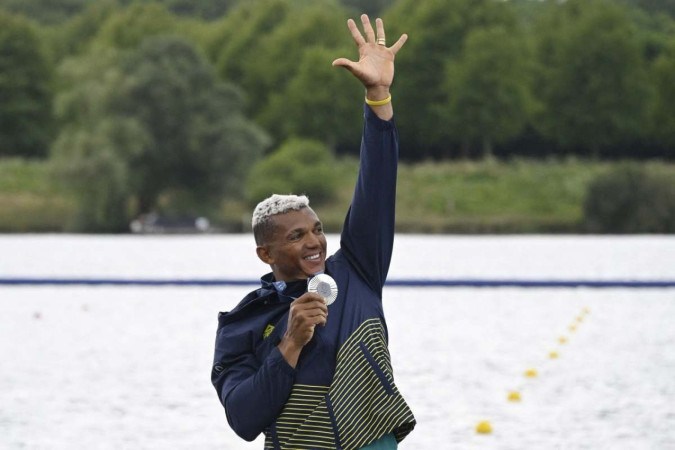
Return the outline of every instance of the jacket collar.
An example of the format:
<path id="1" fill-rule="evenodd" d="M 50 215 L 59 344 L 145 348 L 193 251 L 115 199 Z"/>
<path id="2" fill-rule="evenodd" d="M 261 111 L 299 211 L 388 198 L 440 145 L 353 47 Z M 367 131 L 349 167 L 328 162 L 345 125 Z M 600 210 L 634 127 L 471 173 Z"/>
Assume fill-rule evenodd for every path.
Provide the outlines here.
<path id="1" fill-rule="evenodd" d="M 288 282 L 280 281 L 275 280 L 273 273 L 271 272 L 261 277 L 261 289 L 258 291 L 272 291 L 277 293 L 281 300 L 295 299 L 307 291 L 307 279 Z"/>
<path id="2" fill-rule="evenodd" d="M 298 280 L 286 283 L 281 290 L 278 288 L 283 287 L 275 281 L 273 273 L 269 273 L 261 277 L 261 287 L 255 291 L 251 292 L 231 311 L 219 314 L 219 318 L 222 324 L 229 323 L 236 321 L 262 306 L 276 304 L 283 302 L 289 304 L 296 298 L 300 296 L 307 291 L 307 280 Z"/>

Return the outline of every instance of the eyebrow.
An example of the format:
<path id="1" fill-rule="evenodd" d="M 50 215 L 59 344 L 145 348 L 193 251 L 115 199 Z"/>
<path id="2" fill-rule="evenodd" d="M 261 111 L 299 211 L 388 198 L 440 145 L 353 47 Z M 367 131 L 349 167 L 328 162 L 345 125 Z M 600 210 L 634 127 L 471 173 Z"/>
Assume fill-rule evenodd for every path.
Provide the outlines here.
<path id="1" fill-rule="evenodd" d="M 286 236 L 290 236 L 296 233 L 305 233 L 305 228 L 303 227 L 299 227 L 289 231 Z M 322 226 L 322 222 L 319 220 L 318 220 L 314 223 L 313 228 L 315 228 L 318 226 Z"/>

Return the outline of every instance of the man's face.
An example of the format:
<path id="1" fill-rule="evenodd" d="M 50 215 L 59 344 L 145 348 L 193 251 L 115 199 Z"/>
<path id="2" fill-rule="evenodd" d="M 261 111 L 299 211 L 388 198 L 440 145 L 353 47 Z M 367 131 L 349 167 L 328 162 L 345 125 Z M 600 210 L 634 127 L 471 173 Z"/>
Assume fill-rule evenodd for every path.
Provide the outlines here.
<path id="1" fill-rule="evenodd" d="M 276 215 L 272 218 L 275 225 L 275 231 L 272 239 L 256 249 L 261 260 L 271 265 L 276 281 L 290 281 L 309 278 L 317 273 L 325 271 L 325 264 L 327 244 L 321 223 L 315 212 L 309 206 L 298 210 Z"/>

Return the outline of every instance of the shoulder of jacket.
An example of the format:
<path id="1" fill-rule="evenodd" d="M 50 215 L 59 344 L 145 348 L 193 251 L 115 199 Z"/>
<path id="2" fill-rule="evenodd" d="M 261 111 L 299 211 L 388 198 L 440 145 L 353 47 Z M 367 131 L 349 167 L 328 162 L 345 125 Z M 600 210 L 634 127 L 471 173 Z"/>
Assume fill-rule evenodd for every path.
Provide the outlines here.
<path id="1" fill-rule="evenodd" d="M 218 312 L 219 326 L 236 321 L 247 316 L 251 306 L 265 301 L 269 297 L 275 294 L 275 292 L 269 289 L 259 288 L 247 294 L 235 307 L 235 308 L 228 312 Z"/>

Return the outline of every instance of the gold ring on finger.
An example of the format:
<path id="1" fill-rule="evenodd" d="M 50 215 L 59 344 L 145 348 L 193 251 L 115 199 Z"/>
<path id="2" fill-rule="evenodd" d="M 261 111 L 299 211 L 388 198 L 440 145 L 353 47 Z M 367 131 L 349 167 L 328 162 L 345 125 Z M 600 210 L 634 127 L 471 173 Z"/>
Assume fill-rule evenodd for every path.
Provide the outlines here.
<path id="1" fill-rule="evenodd" d="M 385 46 L 386 44 L 385 38 L 378 38 L 376 41 L 377 44 L 380 45 Z"/>

